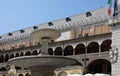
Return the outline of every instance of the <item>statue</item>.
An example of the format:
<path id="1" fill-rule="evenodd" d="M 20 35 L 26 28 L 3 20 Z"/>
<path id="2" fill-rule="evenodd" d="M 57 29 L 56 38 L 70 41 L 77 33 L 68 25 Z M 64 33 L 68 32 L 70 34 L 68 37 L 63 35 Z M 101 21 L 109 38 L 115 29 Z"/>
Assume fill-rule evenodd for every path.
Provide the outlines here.
<path id="1" fill-rule="evenodd" d="M 114 47 L 113 46 L 111 50 L 110 48 L 110 59 L 111 63 L 116 63 L 118 59 L 118 48 Z"/>

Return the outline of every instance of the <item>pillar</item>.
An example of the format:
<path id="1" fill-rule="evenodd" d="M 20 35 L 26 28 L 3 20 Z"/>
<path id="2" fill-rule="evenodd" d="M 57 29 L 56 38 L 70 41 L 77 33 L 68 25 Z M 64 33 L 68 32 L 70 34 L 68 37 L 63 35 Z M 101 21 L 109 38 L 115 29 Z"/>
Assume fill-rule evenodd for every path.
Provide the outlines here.
<path id="1" fill-rule="evenodd" d="M 117 0 L 117 7 L 118 7 L 116 11 L 117 11 L 118 14 L 112 19 L 114 20 L 110 20 L 109 23 L 109 24 L 112 28 L 112 46 L 113 55 L 112 62 L 113 60 L 112 65 L 112 76 L 119 76 L 120 74 L 120 0 Z M 114 47 L 116 49 L 117 47 L 118 51 L 118 56 L 116 55 L 114 51 L 116 50 L 113 50 Z M 118 59 L 113 59 L 116 58 Z M 114 62 L 114 60 L 115 60 L 115 61 Z"/>

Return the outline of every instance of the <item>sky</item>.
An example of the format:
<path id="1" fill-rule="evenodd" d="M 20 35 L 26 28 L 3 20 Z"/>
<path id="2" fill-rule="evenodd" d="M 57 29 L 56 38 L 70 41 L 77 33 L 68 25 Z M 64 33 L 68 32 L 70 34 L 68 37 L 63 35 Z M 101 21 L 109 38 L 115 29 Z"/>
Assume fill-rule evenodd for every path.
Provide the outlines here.
<path id="1" fill-rule="evenodd" d="M 49 22 L 49 21 L 53 21 L 59 19 L 64 18 L 78 14 L 83 13 L 88 11 L 97 9 L 103 7 L 105 7 L 107 4 L 107 0 L 0 0 L 0 34 L 3 34 L 11 32 L 22 29 L 36 25 Z"/>

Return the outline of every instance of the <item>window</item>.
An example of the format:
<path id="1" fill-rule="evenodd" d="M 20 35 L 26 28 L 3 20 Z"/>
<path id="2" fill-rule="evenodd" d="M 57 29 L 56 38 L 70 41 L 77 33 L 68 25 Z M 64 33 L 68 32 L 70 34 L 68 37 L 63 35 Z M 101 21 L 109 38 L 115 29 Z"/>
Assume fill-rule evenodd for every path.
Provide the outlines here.
<path id="1" fill-rule="evenodd" d="M 86 17 L 92 16 L 91 12 L 87 12 L 86 15 Z"/>
<path id="2" fill-rule="evenodd" d="M 20 30 L 20 33 L 24 33 L 25 31 L 24 30 Z"/>
<path id="3" fill-rule="evenodd" d="M 51 22 L 48 23 L 49 26 L 53 26 L 53 23 Z"/>
<path id="4" fill-rule="evenodd" d="M 34 31 L 35 30 L 39 28 L 37 26 L 33 26 Z"/>
<path id="5" fill-rule="evenodd" d="M 13 34 L 12 33 L 8 33 L 8 36 L 12 36 Z"/>
<path id="6" fill-rule="evenodd" d="M 66 22 L 72 21 L 71 20 L 68 16 L 66 19 Z"/>

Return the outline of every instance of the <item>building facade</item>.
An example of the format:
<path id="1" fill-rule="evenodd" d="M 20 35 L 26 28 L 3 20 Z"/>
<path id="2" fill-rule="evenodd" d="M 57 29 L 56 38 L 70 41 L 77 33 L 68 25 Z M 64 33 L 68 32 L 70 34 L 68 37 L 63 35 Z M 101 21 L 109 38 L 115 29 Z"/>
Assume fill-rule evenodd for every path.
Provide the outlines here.
<path id="1" fill-rule="evenodd" d="M 23 56 L 37 55 L 41 53 L 41 46 L 40 41 L 36 41 L 31 38 L 30 35 L 33 31 L 44 28 L 50 28 L 59 30 L 62 34 L 61 37 L 56 40 L 50 42 L 49 45 L 48 51 L 49 55 L 69 56 L 74 58 L 78 60 L 80 63 L 81 64 L 76 64 L 71 67 L 64 68 L 60 68 L 55 71 L 55 75 L 58 76 L 66 75 L 70 74 L 74 74 L 74 73 L 78 74 L 82 73 L 81 69 L 83 68 L 77 66 L 81 65 L 86 68 L 88 73 L 100 73 L 111 74 L 111 66 L 109 50 L 111 49 L 112 39 L 112 27 L 110 27 L 108 23 L 110 19 L 110 16 L 107 15 L 107 7 L 103 7 L 96 10 L 88 11 L 88 12 L 77 15 L 54 21 L 43 24 L 33 26 L 28 28 L 22 29 L 16 31 L 1 35 L 0 38 L 0 72 L 1 76 L 7 76 L 5 75 L 14 76 L 30 76 L 30 72 L 29 68 L 24 68 L 16 66 L 12 67 L 14 68 L 10 67 L 13 65 L 9 65 L 8 60 L 12 58 Z M 12 72 L 11 69 L 14 69 Z"/>

